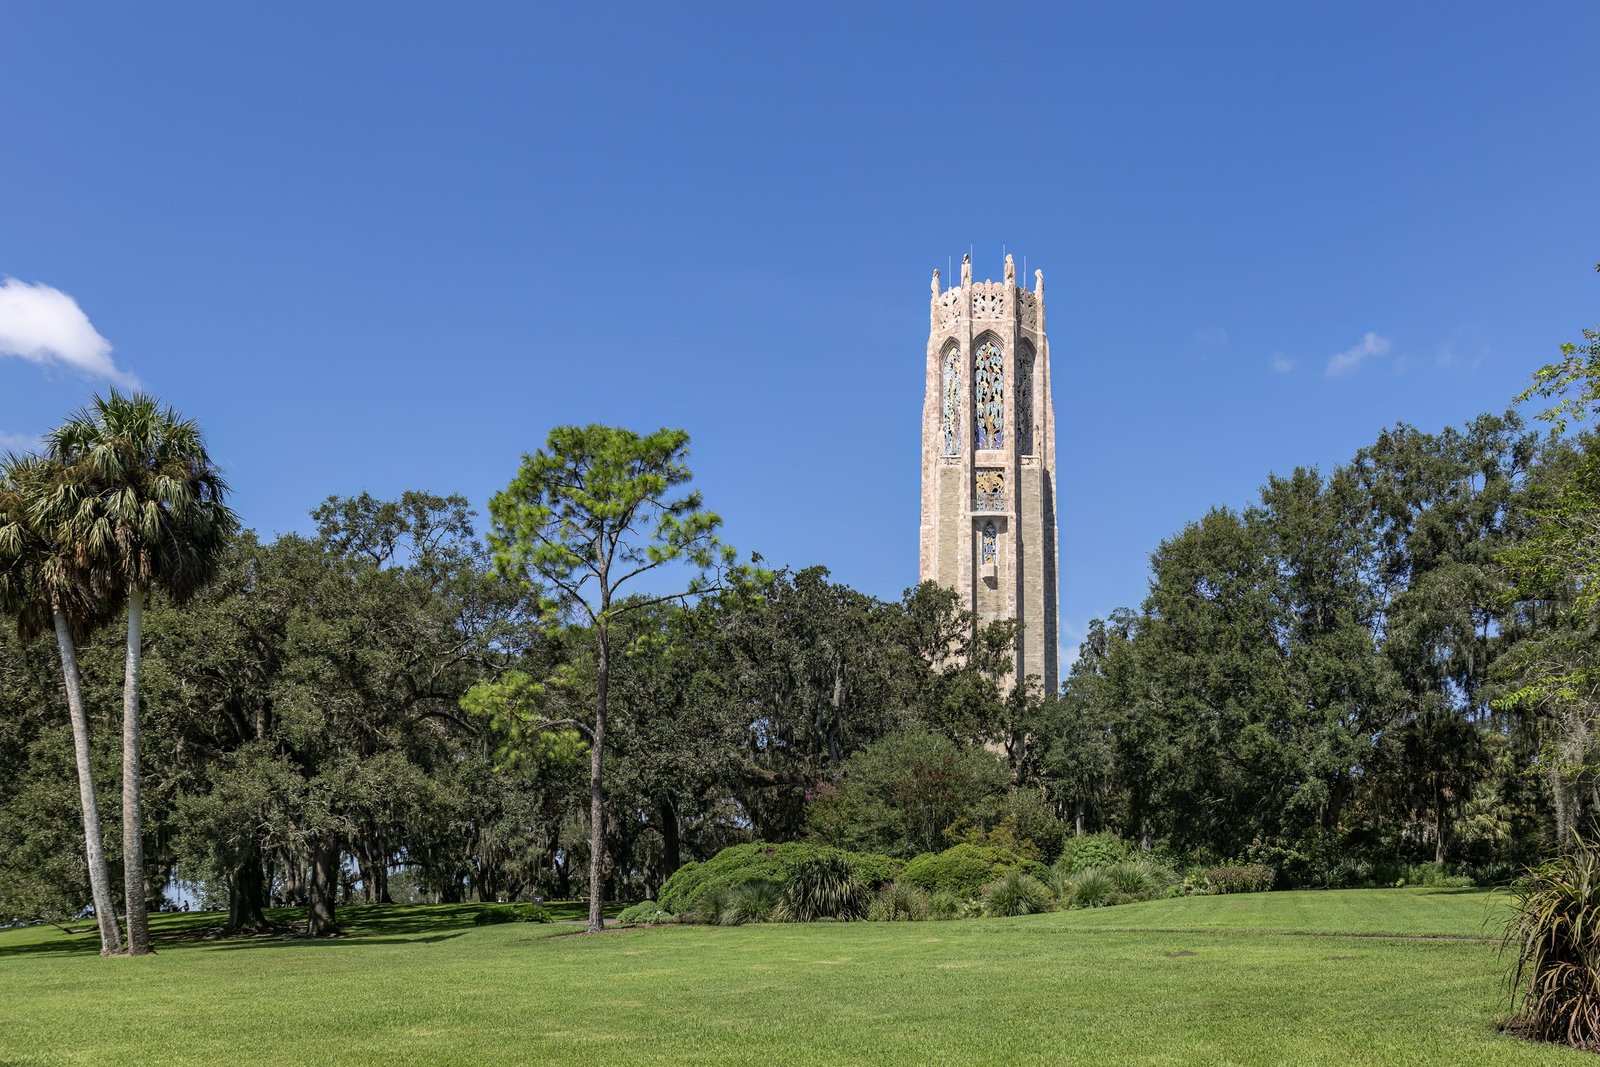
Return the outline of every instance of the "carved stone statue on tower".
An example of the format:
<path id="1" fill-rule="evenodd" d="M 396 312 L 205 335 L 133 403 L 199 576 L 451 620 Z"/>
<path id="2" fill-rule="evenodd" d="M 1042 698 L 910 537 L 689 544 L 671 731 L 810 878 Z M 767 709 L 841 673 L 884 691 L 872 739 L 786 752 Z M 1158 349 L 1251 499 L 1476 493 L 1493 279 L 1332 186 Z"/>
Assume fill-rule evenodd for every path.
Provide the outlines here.
<path id="1" fill-rule="evenodd" d="M 1034 676 L 1047 694 L 1058 686 L 1058 556 L 1055 493 L 1055 439 L 1048 343 L 1045 333 L 1042 271 L 1036 271 L 1033 293 L 1016 286 L 1014 257 L 1006 255 L 1004 281 L 973 283 L 970 255 L 963 257 L 960 287 L 940 295 L 935 270 L 926 366 L 922 467 L 921 577 L 956 590 L 982 623 L 1007 617 L 1021 624 L 1012 683 Z"/>

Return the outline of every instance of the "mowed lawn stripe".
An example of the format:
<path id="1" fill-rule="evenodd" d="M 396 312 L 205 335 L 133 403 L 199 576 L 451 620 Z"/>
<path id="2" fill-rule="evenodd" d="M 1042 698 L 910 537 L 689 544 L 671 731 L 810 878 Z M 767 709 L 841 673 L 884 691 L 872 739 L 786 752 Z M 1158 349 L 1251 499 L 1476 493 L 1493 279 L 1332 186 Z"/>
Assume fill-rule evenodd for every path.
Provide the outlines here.
<path id="1" fill-rule="evenodd" d="M 1484 893 L 1432 898 L 1417 890 L 1260 894 L 1241 912 L 1230 898 L 1196 898 L 1081 912 L 949 923 L 653 928 L 575 939 L 552 927 L 463 925 L 460 909 L 425 913 L 446 928 L 432 931 L 405 909 L 371 913 L 373 934 L 331 942 L 186 942 L 145 961 L 102 961 L 90 955 L 17 951 L 61 936 L 30 929 L 0 935 L 0 1064 L 137 1063 L 484 1064 L 595 1062 L 610 1064 L 876 1063 L 1549 1064 L 1591 1062 L 1582 1054 L 1502 1037 L 1493 1028 L 1503 1004 L 1503 965 L 1490 944 L 1455 941 L 1386 940 L 1315 929 L 1280 935 L 1250 930 L 1243 918 L 1288 929 L 1326 925 L 1313 901 L 1356 926 L 1445 935 L 1475 932 L 1497 900 Z M 1121 912 L 1119 929 L 1100 927 Z"/>

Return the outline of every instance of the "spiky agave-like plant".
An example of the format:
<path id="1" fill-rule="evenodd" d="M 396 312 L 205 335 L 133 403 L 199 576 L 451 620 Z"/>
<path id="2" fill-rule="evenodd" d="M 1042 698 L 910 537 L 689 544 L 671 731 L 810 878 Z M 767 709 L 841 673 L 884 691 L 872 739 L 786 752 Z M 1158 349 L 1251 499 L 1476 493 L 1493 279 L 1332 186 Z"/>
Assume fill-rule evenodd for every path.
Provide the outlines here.
<path id="1" fill-rule="evenodd" d="M 1092 867 L 1074 872 L 1067 878 L 1060 895 L 1062 901 L 1071 907 L 1084 908 L 1115 904 L 1117 899 L 1116 883 L 1104 868 Z"/>
<path id="2" fill-rule="evenodd" d="M 1022 871 L 1012 871 L 989 885 L 984 891 L 984 907 L 987 914 L 993 916 L 1017 916 L 1031 914 L 1050 910 L 1053 903 L 1050 891 L 1046 885 Z"/>
<path id="3" fill-rule="evenodd" d="M 797 866 L 784 888 L 784 892 L 774 915 L 779 921 L 807 922 L 823 919 L 853 920 L 864 918 L 868 907 L 868 890 L 848 861 L 842 856 L 824 855 L 807 859 Z"/>
<path id="4" fill-rule="evenodd" d="M 1507 925 L 1502 949 L 1516 952 L 1510 991 L 1513 1015 L 1507 1027 L 1535 1037 L 1591 1051 L 1600 1051 L 1600 849 L 1582 841 L 1566 854 L 1529 872 L 1528 877 L 1514 888 L 1514 912 Z"/>

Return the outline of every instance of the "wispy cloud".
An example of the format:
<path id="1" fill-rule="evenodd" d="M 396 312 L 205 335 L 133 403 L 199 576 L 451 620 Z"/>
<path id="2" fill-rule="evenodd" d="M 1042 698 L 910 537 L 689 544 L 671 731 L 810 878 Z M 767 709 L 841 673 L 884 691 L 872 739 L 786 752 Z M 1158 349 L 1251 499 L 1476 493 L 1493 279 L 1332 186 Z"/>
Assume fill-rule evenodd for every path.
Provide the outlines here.
<path id="1" fill-rule="evenodd" d="M 133 375 L 117 367 L 111 356 L 112 346 L 93 326 L 86 315 L 71 296 L 45 284 L 31 284 L 7 277 L 0 284 L 0 358 L 12 356 L 43 365 L 62 365 L 91 377 L 103 379 L 128 388 L 136 388 L 139 382 Z"/>
<path id="2" fill-rule="evenodd" d="M 1367 360 L 1384 356 L 1389 352 L 1391 345 L 1389 339 L 1368 330 L 1359 343 L 1348 349 L 1329 358 L 1326 368 L 1326 375 L 1330 377 L 1338 377 L 1352 372 Z"/>
<path id="3" fill-rule="evenodd" d="M 0 453 L 13 452 L 23 453 L 36 451 L 41 443 L 40 439 L 32 435 L 15 433 L 0 430 Z"/>
<path id="4" fill-rule="evenodd" d="M 1191 334 L 1192 340 L 1200 344 L 1213 347 L 1227 347 L 1230 340 L 1228 332 L 1220 326 L 1198 327 Z"/>
<path id="5" fill-rule="evenodd" d="M 1272 369 L 1275 373 L 1282 374 L 1288 373 L 1296 368 L 1299 360 L 1279 354 L 1273 354 L 1270 363 Z"/>

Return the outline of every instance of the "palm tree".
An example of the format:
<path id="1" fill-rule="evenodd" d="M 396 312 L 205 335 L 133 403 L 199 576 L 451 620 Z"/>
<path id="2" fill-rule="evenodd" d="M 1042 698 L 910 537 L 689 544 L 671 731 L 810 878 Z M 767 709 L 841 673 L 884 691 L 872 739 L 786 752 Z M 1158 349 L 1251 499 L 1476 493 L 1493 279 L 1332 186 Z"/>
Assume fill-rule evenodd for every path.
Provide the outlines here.
<path id="1" fill-rule="evenodd" d="M 73 737 L 90 886 L 101 938 L 102 956 L 121 952 L 121 939 L 114 908 L 91 764 L 89 730 L 76 654 L 76 645 L 104 620 L 104 606 L 92 600 L 83 574 L 74 567 L 54 530 L 35 521 L 42 501 L 60 489 L 60 467 L 35 457 L 8 454 L 0 462 L 0 610 L 13 615 L 20 639 L 26 643 L 52 628 L 57 639 Z"/>
<path id="2" fill-rule="evenodd" d="M 176 604 L 184 601 L 207 582 L 238 522 L 223 502 L 228 487 L 207 453 L 199 426 L 147 394 L 124 395 L 113 390 L 108 398 L 96 397 L 89 409 L 77 413 L 48 436 L 47 453 L 69 473 L 66 481 L 73 491 L 55 497 L 52 517 L 60 521 L 76 554 L 75 563 L 90 576 L 91 593 L 98 601 L 126 603 L 127 639 L 123 718 L 123 856 L 129 955 L 150 952 L 140 802 L 140 683 L 143 611 L 153 589 L 162 589 Z"/>

